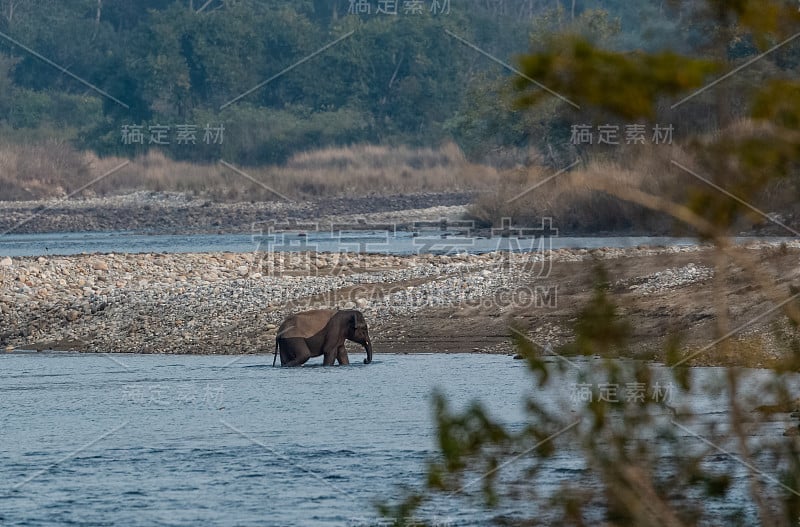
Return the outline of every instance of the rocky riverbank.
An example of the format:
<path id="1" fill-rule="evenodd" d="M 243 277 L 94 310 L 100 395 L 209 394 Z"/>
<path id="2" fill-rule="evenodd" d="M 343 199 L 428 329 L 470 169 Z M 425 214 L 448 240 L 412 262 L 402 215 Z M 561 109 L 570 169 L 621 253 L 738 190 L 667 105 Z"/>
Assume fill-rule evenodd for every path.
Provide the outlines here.
<path id="1" fill-rule="evenodd" d="M 405 194 L 392 196 L 360 196 L 310 199 L 301 202 L 277 201 L 224 203 L 193 198 L 190 194 L 141 191 L 126 195 L 97 198 L 19 202 L 0 202 L 0 233 L 28 234 L 32 233 L 61 232 L 131 231 L 155 234 L 183 234 L 251 232 L 253 225 L 270 221 L 284 222 L 288 219 L 314 221 L 320 224 L 351 222 L 358 218 L 373 222 L 394 222 L 401 227 L 420 220 L 436 220 L 442 217 L 461 218 L 472 198 L 472 193 L 461 192 Z"/>
<path id="2" fill-rule="evenodd" d="M 667 334 L 669 327 L 688 323 L 702 334 L 710 315 L 705 292 L 713 276 L 707 247 L 639 248 L 628 249 L 558 250 L 543 254 L 510 256 L 506 253 L 444 256 L 426 255 L 399 256 L 299 253 L 274 255 L 269 262 L 256 253 L 174 254 L 104 254 L 64 257 L 0 259 L 0 338 L 5 349 L 70 350 L 93 352 L 192 353 L 211 354 L 272 353 L 276 326 L 291 312 L 314 307 L 357 307 L 363 311 L 371 325 L 376 351 L 411 352 L 442 351 L 512 352 L 508 342 L 508 323 L 525 326 L 532 338 L 556 345 L 571 339 L 570 322 L 591 293 L 593 261 L 601 259 L 617 279 L 612 283 L 626 315 L 645 318 L 633 330 L 642 342 L 654 342 Z M 791 262 L 796 262 L 798 247 L 783 247 Z M 746 303 L 755 309 L 764 302 L 755 295 Z M 755 250 L 776 253 L 772 244 L 763 244 Z M 739 305 L 739 311 L 744 317 L 750 310 Z M 637 309 L 631 299 L 646 302 Z"/>
<path id="3" fill-rule="evenodd" d="M 212 254 L 89 255 L 70 257 L 7 259 L 0 261 L 0 311 L 2 315 L 2 336 L 7 346 L 40 349 L 70 349 L 99 352 L 220 353 L 266 352 L 272 350 L 274 329 L 287 314 L 299 309 L 332 306 L 361 308 L 377 328 L 390 317 L 407 315 L 419 309 L 479 300 L 512 279 L 510 271 L 494 273 L 503 255 L 419 256 L 407 257 L 302 253 L 276 255 L 269 263 L 256 254 Z"/>

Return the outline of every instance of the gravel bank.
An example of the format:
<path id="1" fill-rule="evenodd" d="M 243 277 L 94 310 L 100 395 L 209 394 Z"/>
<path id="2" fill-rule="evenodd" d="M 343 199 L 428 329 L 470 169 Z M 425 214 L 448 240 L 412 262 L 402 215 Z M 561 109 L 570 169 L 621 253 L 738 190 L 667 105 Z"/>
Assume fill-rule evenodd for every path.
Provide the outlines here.
<path id="1" fill-rule="evenodd" d="M 472 194 L 464 192 L 412 194 L 391 196 L 369 196 L 321 198 L 295 202 L 279 201 L 246 203 L 216 203 L 177 193 L 137 192 L 132 194 L 99 198 L 24 202 L 0 202 L 0 232 L 11 232 L 19 234 L 58 232 L 130 231 L 158 234 L 184 234 L 250 232 L 254 224 L 271 220 L 284 221 L 289 218 L 318 221 L 321 225 L 331 222 L 338 223 L 364 217 L 369 221 L 390 221 L 403 225 L 418 220 L 435 220 L 441 217 L 458 218 L 464 213 L 466 205 L 472 201 Z"/>
<path id="2" fill-rule="evenodd" d="M 5 349 L 70 349 L 91 352 L 196 353 L 209 354 L 272 353 L 276 326 L 291 312 L 314 307 L 356 307 L 364 311 L 376 337 L 385 325 L 438 307 L 475 308 L 505 292 L 512 303 L 531 299 L 512 295 L 537 272 L 540 277 L 548 262 L 576 262 L 596 258 L 610 260 L 650 255 L 703 252 L 705 247 L 638 248 L 627 249 L 557 250 L 547 254 L 517 255 L 510 261 L 507 253 L 444 256 L 424 255 L 400 256 L 301 253 L 265 262 L 255 254 L 102 254 L 65 257 L 0 259 L 0 341 Z M 628 284 L 649 294 L 685 286 L 711 277 L 707 269 L 689 265 L 654 276 L 645 276 Z"/>

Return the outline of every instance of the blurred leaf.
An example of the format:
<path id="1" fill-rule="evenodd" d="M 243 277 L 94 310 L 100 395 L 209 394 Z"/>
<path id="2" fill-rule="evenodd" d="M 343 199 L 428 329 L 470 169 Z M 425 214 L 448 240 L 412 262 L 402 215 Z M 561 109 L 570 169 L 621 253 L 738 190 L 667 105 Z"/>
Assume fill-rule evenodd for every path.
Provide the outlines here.
<path id="1" fill-rule="evenodd" d="M 625 54 L 598 49 L 580 35 L 555 37 L 545 52 L 534 53 L 519 58 L 520 68 L 525 77 L 516 77 L 515 82 L 517 89 L 524 92 L 517 102 L 522 107 L 532 106 L 555 93 L 582 107 L 587 106 L 604 109 L 627 119 L 654 118 L 655 106 L 659 99 L 667 95 L 677 95 L 704 84 L 710 74 L 718 71 L 719 66 L 711 61 L 683 57 L 671 52 L 648 54 L 634 52 Z M 531 79 L 547 87 L 551 92 L 546 91 L 531 83 Z"/>
<path id="2" fill-rule="evenodd" d="M 770 81 L 758 91 L 754 98 L 752 113 L 753 118 L 772 122 L 776 125 L 795 131 L 800 131 L 800 82 L 781 79 L 775 79 Z"/>
<path id="3" fill-rule="evenodd" d="M 517 353 L 525 359 L 528 366 L 533 373 L 537 376 L 539 388 L 546 385 L 549 377 L 549 373 L 546 362 L 541 357 L 541 352 L 530 339 L 526 337 L 521 328 L 512 326 L 511 331 L 511 338 Z"/>
<path id="4" fill-rule="evenodd" d="M 606 271 L 601 263 L 596 263 L 594 271 L 595 277 L 595 283 L 592 297 L 586 307 L 579 311 L 577 319 L 574 325 L 575 337 L 574 342 L 565 348 L 581 355 L 599 355 L 603 357 L 613 356 L 625 346 L 631 329 L 629 323 L 620 317 L 609 292 L 610 287 Z"/>
<path id="5" fill-rule="evenodd" d="M 674 379 L 683 390 L 688 391 L 691 387 L 691 371 L 689 365 L 685 362 L 677 366 L 672 366 L 682 360 L 683 354 L 681 347 L 680 337 L 674 334 L 669 336 L 666 347 L 666 359 L 665 364 L 671 367 L 671 371 Z"/>

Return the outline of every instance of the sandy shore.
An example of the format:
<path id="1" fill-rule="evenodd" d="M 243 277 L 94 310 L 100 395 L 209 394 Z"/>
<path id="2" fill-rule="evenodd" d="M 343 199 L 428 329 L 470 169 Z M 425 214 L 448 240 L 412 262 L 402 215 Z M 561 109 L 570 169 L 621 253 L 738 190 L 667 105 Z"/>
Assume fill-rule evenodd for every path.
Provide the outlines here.
<path id="1" fill-rule="evenodd" d="M 289 313 L 315 307 L 357 307 L 367 315 L 377 352 L 514 352 L 509 342 L 509 323 L 522 328 L 537 344 L 557 346 L 571 340 L 574 317 L 590 297 L 595 261 L 600 259 L 608 270 L 621 312 L 632 321 L 631 355 L 657 359 L 668 334 L 679 333 L 690 350 L 713 340 L 715 314 L 710 300 L 714 272 L 708 247 L 636 248 L 628 249 L 562 250 L 510 258 L 508 253 L 446 256 L 421 255 L 403 256 L 299 253 L 276 255 L 269 262 L 256 253 L 97 255 L 40 258 L 0 259 L 0 339 L 5 349 L 66 350 L 105 352 L 233 354 L 273 352 L 276 327 Z M 745 250 L 759 253 L 764 265 L 775 269 L 778 282 L 800 283 L 799 248 L 763 243 Z M 772 306 L 761 293 L 735 274 L 731 274 L 731 315 L 734 323 L 757 316 Z M 751 346 L 753 339 L 771 339 L 770 323 L 779 313 L 747 328 L 735 337 Z M 747 358 L 746 364 L 758 365 L 780 357 L 782 349 L 772 341 L 765 341 L 770 352 Z M 693 362 L 703 364 L 737 362 L 735 357 L 717 357 L 707 352 Z"/>

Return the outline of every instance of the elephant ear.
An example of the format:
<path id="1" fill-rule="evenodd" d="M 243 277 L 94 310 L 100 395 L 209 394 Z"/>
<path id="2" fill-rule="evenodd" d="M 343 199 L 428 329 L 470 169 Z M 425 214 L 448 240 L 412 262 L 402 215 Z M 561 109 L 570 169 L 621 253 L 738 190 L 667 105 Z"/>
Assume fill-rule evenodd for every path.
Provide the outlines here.
<path id="1" fill-rule="evenodd" d="M 363 314 L 359 311 L 355 311 L 352 316 L 351 323 L 354 328 L 366 328 L 366 322 L 364 319 Z"/>

